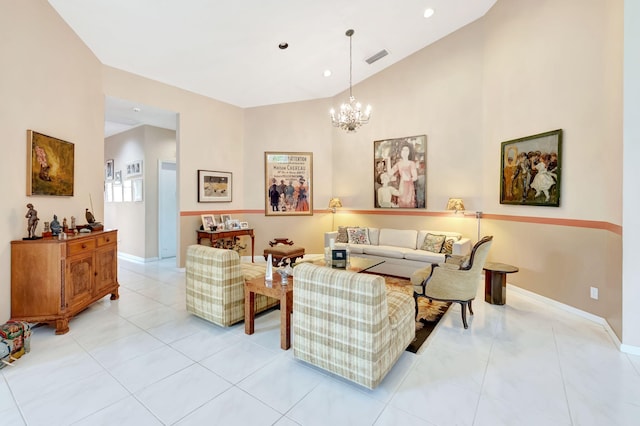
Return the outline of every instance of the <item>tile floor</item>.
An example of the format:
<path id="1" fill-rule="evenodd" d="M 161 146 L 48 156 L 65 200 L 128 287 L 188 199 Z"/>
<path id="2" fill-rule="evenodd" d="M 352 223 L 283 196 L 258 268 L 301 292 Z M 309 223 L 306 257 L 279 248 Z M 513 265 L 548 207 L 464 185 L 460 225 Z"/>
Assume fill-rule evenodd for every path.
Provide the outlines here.
<path id="1" fill-rule="evenodd" d="M 279 349 L 279 311 L 273 311 L 256 318 L 256 335 L 246 336 L 242 323 L 226 330 L 189 315 L 185 310 L 184 272 L 175 267 L 175 259 L 143 264 L 119 260 L 120 300 L 112 302 L 107 296 L 71 321 L 69 334 L 57 337 L 49 326 L 34 329 L 31 353 L 0 371 L 0 424 L 5 425 L 275 425 L 426 425 L 640 425 L 640 357 L 620 353 L 602 326 L 511 290 L 505 307 L 484 303 L 481 284 L 469 330 L 462 329 L 458 305 L 451 308 L 418 355 L 405 352 L 379 387 L 372 392 L 293 359 L 292 352 Z"/>

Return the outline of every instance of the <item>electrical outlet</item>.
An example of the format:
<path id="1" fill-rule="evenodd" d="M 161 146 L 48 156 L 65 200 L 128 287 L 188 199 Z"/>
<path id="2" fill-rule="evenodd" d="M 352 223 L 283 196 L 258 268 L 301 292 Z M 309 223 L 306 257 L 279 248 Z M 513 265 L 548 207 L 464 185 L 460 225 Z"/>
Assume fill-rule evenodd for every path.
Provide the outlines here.
<path id="1" fill-rule="evenodd" d="M 590 287 L 590 297 L 593 299 L 598 300 L 598 288 L 596 287 Z"/>

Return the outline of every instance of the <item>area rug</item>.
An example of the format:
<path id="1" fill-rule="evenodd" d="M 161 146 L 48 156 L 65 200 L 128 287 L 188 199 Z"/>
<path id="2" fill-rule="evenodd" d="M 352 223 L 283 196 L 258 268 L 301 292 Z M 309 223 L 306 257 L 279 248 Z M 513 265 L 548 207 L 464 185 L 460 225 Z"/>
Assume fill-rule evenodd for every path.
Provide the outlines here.
<path id="1" fill-rule="evenodd" d="M 425 298 L 418 298 L 418 317 L 419 321 L 416 321 L 416 337 L 405 350 L 416 353 L 435 328 L 439 321 L 446 312 L 450 306 L 452 302 L 446 302 L 434 301 L 430 302 Z M 413 287 L 410 281 L 407 279 L 389 276 L 384 276 L 386 283 L 387 289 L 391 291 L 400 291 L 413 296 Z"/>

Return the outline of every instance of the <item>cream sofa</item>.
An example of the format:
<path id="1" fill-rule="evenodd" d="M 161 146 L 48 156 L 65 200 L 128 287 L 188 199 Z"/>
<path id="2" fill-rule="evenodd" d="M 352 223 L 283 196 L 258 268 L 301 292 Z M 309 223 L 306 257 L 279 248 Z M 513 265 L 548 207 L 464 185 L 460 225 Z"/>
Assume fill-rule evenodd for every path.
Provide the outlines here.
<path id="1" fill-rule="evenodd" d="M 379 384 L 414 338 L 415 334 L 415 305 L 412 297 L 400 291 L 387 291 L 384 278 L 377 275 L 363 274 L 302 263 L 294 268 L 294 307 L 292 320 L 294 357 L 326 370 L 371 389 Z"/>
<path id="2" fill-rule="evenodd" d="M 201 245 L 192 245 L 187 248 L 186 265 L 186 307 L 188 312 L 221 326 L 226 327 L 244 320 L 244 281 L 250 279 L 265 275 L 266 263 L 258 264 L 241 262 L 238 253 L 233 250 L 219 249 Z M 256 294 L 256 314 L 279 304 L 279 300 Z"/>
<path id="3" fill-rule="evenodd" d="M 338 231 L 328 232 L 324 235 L 324 247 L 329 247 L 331 238 L 335 241 L 335 248 L 349 248 L 350 255 L 375 259 L 384 260 L 384 263 L 369 270 L 371 272 L 409 278 L 418 269 L 424 268 L 426 264 L 443 263 L 447 253 L 441 252 L 437 253 L 421 249 L 427 234 L 442 235 L 453 241 L 450 254 L 461 256 L 467 256 L 471 250 L 471 241 L 457 232 L 428 230 L 404 230 L 385 228 L 360 228 L 367 230 L 369 244 L 359 244 L 338 242 Z"/>

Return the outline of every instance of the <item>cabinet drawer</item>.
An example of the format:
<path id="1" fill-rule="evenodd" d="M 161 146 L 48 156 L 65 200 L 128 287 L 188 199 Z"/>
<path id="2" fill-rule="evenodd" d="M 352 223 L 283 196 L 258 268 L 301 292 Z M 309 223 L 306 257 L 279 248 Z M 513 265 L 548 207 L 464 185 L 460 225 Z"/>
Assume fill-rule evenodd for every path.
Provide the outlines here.
<path id="1" fill-rule="evenodd" d="M 98 236 L 96 239 L 98 248 L 99 247 L 104 246 L 110 244 L 115 244 L 116 242 L 116 238 L 117 238 L 115 233 L 109 233 Z"/>
<path id="2" fill-rule="evenodd" d="M 89 252 L 95 249 L 96 245 L 95 239 L 88 239 L 80 241 L 68 243 L 67 248 L 67 255 L 71 256 L 77 254 L 85 252 Z"/>

